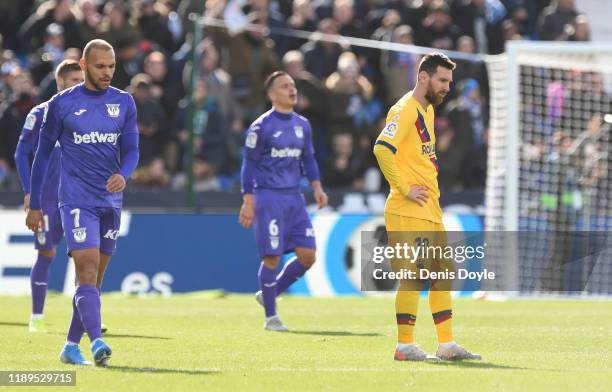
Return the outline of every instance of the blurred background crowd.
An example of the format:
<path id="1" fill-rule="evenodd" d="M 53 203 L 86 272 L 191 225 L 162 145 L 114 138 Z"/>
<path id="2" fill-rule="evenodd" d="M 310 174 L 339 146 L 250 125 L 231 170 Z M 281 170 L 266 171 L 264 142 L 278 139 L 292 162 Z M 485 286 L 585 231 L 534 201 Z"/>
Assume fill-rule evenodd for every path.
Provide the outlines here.
<path id="1" fill-rule="evenodd" d="M 589 40 L 589 21 L 570 0 L 269 0 L 245 0 L 237 3 L 220 0 L 49 0 L 4 0 L 0 2 L 0 189 L 19 189 L 13 155 L 27 113 L 33 106 L 50 98 L 56 90 L 52 71 L 63 58 L 79 58 L 84 44 L 95 37 L 105 39 L 115 47 L 117 66 L 112 85 L 132 92 L 138 108 L 141 159 L 130 186 L 142 189 L 184 189 L 187 184 L 185 158 L 189 140 L 188 123 L 193 120 L 195 158 L 193 165 L 196 191 L 239 189 L 239 171 L 244 133 L 249 124 L 268 108 L 262 85 L 267 74 L 283 68 L 295 79 L 300 94 L 296 110 L 313 123 L 316 153 L 325 187 L 376 192 L 386 187 L 371 153 L 372 143 L 382 128 L 388 107 L 415 85 L 419 55 L 352 46 L 340 39 L 336 42 L 321 40 L 320 33 L 453 50 L 469 54 L 500 54 L 507 40 Z M 489 89 L 486 67 L 483 62 L 459 60 L 450 97 L 436 111 L 437 152 L 440 165 L 439 182 L 443 191 L 484 189 L 486 169 Z M 262 28 L 236 31 L 206 25 L 200 42 L 193 41 L 193 22 L 187 17 L 192 12 L 225 20 L 229 26 L 246 21 Z M 312 32 L 307 40 L 286 35 L 284 28 Z M 192 67 L 198 67 L 199 77 L 190 95 Z"/>

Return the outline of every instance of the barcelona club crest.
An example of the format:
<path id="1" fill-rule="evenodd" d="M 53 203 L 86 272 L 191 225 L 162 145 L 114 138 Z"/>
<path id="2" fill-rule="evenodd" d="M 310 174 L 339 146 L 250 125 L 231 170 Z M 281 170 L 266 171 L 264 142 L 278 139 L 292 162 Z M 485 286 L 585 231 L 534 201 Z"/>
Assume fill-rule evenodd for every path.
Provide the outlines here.
<path id="1" fill-rule="evenodd" d="M 300 138 L 301 140 L 303 137 L 303 127 L 301 126 L 295 126 L 294 129 L 296 137 Z"/>
<path id="2" fill-rule="evenodd" d="M 76 228 L 72 230 L 74 238 L 74 239 L 77 243 L 81 243 L 85 241 L 86 239 L 86 227 L 79 227 L 81 228 Z"/>
<path id="3" fill-rule="evenodd" d="M 106 104 L 107 108 L 108 115 L 111 117 L 115 117 L 113 118 L 119 117 L 120 113 L 120 104 Z"/>

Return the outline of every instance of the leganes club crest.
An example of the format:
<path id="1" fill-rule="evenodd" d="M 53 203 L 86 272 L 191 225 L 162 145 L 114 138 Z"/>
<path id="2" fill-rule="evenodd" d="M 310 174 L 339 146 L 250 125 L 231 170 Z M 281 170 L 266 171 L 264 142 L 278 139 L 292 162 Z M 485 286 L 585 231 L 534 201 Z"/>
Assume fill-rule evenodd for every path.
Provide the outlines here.
<path id="1" fill-rule="evenodd" d="M 74 236 L 74 240 L 78 243 L 81 243 L 85 241 L 87 236 L 86 231 L 87 228 L 85 227 L 79 227 L 81 228 L 76 228 L 72 230 Z"/>
<path id="2" fill-rule="evenodd" d="M 294 129 L 296 137 L 301 138 L 299 139 L 303 138 L 303 127 L 301 126 L 294 126 Z"/>
<path id="3" fill-rule="evenodd" d="M 113 118 L 119 117 L 120 113 L 120 104 L 106 104 L 107 108 L 108 115 L 111 117 L 115 117 Z"/>

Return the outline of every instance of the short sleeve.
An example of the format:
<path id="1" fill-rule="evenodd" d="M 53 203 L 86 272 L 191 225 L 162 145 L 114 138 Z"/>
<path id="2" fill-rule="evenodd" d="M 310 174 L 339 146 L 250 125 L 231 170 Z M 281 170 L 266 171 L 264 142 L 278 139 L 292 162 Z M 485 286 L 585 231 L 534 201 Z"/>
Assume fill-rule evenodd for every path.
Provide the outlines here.
<path id="1" fill-rule="evenodd" d="M 259 121 L 251 125 L 247 131 L 246 135 L 245 144 L 245 157 L 248 159 L 257 161 L 260 160 L 262 153 L 264 144 L 263 135 L 262 125 Z"/>
<path id="2" fill-rule="evenodd" d="M 56 94 L 48 103 L 44 108 L 44 112 L 40 128 L 40 138 L 44 138 L 55 143 L 58 140 L 63 130 L 60 111 L 61 111 L 61 106 L 58 101 L 58 97 Z"/>
<path id="3" fill-rule="evenodd" d="M 417 118 L 417 114 L 416 109 L 410 108 L 399 110 L 392 108 L 387 115 L 385 126 L 379 135 L 376 142 L 377 144 L 381 144 L 391 149 L 395 153 L 408 134 L 410 129 L 414 129 Z"/>
<path id="4" fill-rule="evenodd" d="M 128 98 L 126 115 L 123 129 L 121 134 L 138 133 L 137 120 L 137 111 L 135 103 L 133 97 L 129 94 L 127 94 Z"/>

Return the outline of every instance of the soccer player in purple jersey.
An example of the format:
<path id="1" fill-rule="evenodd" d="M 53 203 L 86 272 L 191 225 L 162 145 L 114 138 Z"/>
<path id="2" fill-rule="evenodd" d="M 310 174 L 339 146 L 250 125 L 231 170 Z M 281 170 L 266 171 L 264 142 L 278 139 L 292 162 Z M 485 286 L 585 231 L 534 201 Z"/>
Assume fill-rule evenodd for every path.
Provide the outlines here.
<path id="1" fill-rule="evenodd" d="M 30 208 L 26 220 L 26 225 L 35 232 L 45 227 L 41 205 L 41 186 L 46 174 L 49 157 L 57 140 L 61 147 L 59 203 L 63 229 L 69 251 L 75 263 L 77 287 L 73 300 L 73 312 L 66 343 L 60 355 L 61 362 L 77 364 L 92 364 L 85 360 L 79 348 L 80 339 L 85 330 L 89 336 L 95 365 L 105 366 L 113 350 L 101 338 L 100 294 L 96 286 L 100 287 L 108 261 L 115 251 L 120 222 L 120 212 L 122 204 L 122 192 L 138 161 L 138 136 L 136 108 L 133 98 L 126 92 L 110 86 L 115 69 L 115 54 L 112 46 L 105 41 L 97 39 L 89 42 L 84 49 L 80 64 L 85 76 L 85 82 L 57 94 L 49 101 L 43 117 L 38 147 L 32 168 Z"/>
<path id="2" fill-rule="evenodd" d="M 59 145 L 56 145 L 49 159 L 49 169 L 42 188 L 42 205 L 44 212 L 45 230 L 37 232 L 34 238 L 35 247 L 38 251 L 38 256 L 32 268 L 30 278 L 32 298 L 32 312 L 29 324 L 29 332 L 45 332 L 44 318 L 43 313 L 47 290 L 50 266 L 56 254 L 56 246 L 62 236 L 62 230 L 60 214 L 58 204 L 59 168 L 60 152 Z M 40 128 L 45 107 L 47 103 L 45 102 L 34 107 L 27 116 L 18 142 L 15 154 L 15 161 L 25 195 L 24 200 L 24 205 L 26 212 L 29 208 L 30 194 L 30 159 L 38 143 Z M 76 85 L 83 81 L 82 71 L 77 61 L 73 60 L 64 60 L 56 67 L 55 78 L 58 92 Z"/>
<path id="3" fill-rule="evenodd" d="M 265 81 L 265 90 L 273 107 L 252 123 L 247 133 L 245 145 L 245 157 L 242 165 L 241 176 L 243 199 L 239 219 L 240 224 L 246 228 L 253 226 L 259 254 L 262 260 L 258 275 L 261 290 L 256 295 L 256 299 L 263 305 L 266 317 L 264 328 L 275 331 L 286 331 L 287 327 L 281 321 L 276 311 L 276 298 L 305 273 L 314 264 L 316 247 L 313 227 L 305 207 L 305 199 L 300 190 L 300 182 L 303 172 L 311 183 L 318 208 L 327 206 L 328 198 L 321 185 L 318 166 L 315 160 L 312 142 L 312 129 L 308 120 L 293 111 L 297 101 L 297 92 L 294 80 L 286 72 L 278 71 L 271 74 Z M 295 250 L 297 257 L 287 262 L 280 273 L 276 273 L 281 255 Z"/>

